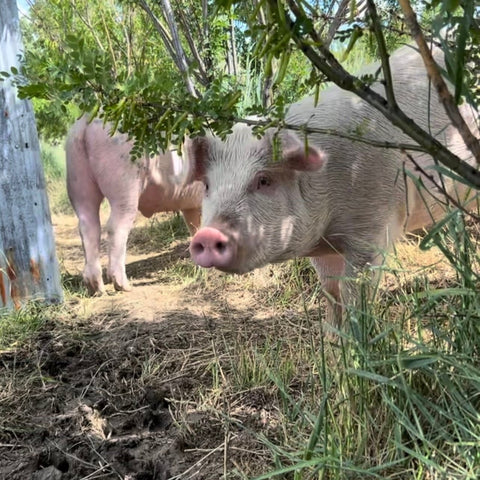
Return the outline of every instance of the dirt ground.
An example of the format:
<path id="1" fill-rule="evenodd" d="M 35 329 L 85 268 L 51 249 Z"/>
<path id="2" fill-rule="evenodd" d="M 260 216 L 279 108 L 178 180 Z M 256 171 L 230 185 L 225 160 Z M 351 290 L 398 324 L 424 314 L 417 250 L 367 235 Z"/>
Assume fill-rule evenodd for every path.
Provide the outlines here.
<path id="1" fill-rule="evenodd" d="M 215 366 L 229 352 L 224 346 L 239 339 L 261 339 L 273 332 L 280 334 L 277 325 L 283 317 L 272 307 L 257 304 L 259 282 L 235 282 L 220 274 L 197 275 L 197 280 L 188 282 L 182 276 L 182 269 L 193 271 L 188 258 L 188 239 L 176 241 L 164 250 L 144 253 L 141 244 L 129 244 L 127 272 L 133 284 L 133 292 L 117 293 L 108 285 L 108 294 L 88 299 L 80 285 L 83 260 L 75 217 L 66 215 L 53 217 L 59 259 L 68 289 L 65 306 L 60 306 L 26 345 L 0 353 L 0 371 L 3 392 L 0 398 L 0 480 L 126 479 L 137 480 L 245 478 L 261 471 L 266 460 L 271 461 L 256 438 L 256 431 L 275 436 L 275 401 L 266 389 L 252 389 L 226 397 L 220 389 L 216 393 Z M 145 221 L 135 229 L 148 228 Z"/>

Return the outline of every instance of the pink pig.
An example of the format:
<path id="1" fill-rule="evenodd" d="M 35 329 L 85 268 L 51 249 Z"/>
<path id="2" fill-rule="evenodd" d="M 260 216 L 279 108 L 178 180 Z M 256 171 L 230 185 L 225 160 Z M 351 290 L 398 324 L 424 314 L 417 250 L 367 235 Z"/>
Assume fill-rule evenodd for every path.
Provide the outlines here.
<path id="1" fill-rule="evenodd" d="M 67 175 L 67 189 L 70 200 L 79 220 L 79 227 L 85 258 L 83 278 L 90 294 L 102 293 L 104 289 L 100 259 L 100 247 L 101 229 L 99 211 L 101 201 L 105 198 L 110 202 L 111 212 L 107 225 L 108 237 L 108 264 L 107 275 L 112 281 L 116 290 L 127 291 L 131 289 L 125 270 L 126 250 L 127 239 L 134 222 L 138 209 L 145 217 L 150 217 L 157 212 L 181 210 L 191 234 L 195 232 L 200 223 L 201 201 L 203 193 L 203 185 L 199 182 L 182 183 L 181 171 L 183 166 L 181 158 L 172 150 L 152 158 L 145 157 L 134 162 L 129 158 L 133 144 L 125 134 L 110 135 L 109 129 L 99 118 L 89 123 L 85 115 L 73 125 L 68 135 L 66 145 Z"/>

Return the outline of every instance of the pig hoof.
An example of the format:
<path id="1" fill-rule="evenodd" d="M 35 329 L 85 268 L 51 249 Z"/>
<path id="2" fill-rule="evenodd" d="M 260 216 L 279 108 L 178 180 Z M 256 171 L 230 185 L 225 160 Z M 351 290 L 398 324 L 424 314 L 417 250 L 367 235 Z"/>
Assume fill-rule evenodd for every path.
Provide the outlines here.
<path id="1" fill-rule="evenodd" d="M 114 285 L 115 290 L 118 291 L 128 292 L 132 290 L 132 288 L 130 284 L 128 283 L 126 283 L 122 285 L 114 281 L 113 283 Z"/>
<path id="2" fill-rule="evenodd" d="M 105 292 L 106 291 L 102 288 L 96 288 L 89 286 L 87 286 L 88 295 L 91 296 L 96 296 L 94 297 L 102 296 Z"/>

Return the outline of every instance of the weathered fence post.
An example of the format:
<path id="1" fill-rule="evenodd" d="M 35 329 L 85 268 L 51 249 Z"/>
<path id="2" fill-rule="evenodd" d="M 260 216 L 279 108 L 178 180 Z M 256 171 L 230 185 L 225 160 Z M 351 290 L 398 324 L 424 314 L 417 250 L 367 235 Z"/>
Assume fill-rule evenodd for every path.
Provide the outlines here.
<path id="1" fill-rule="evenodd" d="M 41 163 L 38 136 L 31 101 L 18 99 L 16 87 L 7 79 L 0 83 L 0 308 L 19 308 L 24 301 L 32 299 L 41 299 L 47 302 L 60 302 L 63 298 L 48 201 L 45 188 L 45 181 Z M 1 0 L 0 17 L 0 71 L 10 72 L 12 67 L 19 68 L 18 56 L 23 51 L 16 0 Z"/>

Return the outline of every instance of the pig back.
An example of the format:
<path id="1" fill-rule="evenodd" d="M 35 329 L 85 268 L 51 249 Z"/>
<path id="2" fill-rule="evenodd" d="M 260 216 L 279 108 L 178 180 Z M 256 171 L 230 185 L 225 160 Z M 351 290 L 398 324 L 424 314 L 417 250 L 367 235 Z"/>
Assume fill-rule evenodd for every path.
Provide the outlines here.
<path id="1" fill-rule="evenodd" d="M 338 223 L 342 217 L 343 212 L 348 212 L 348 222 L 378 222 L 379 227 L 393 216 L 402 217 L 407 231 L 419 228 L 433 219 L 427 210 L 436 208 L 431 200 L 426 206 L 405 171 L 415 172 L 415 167 L 399 149 L 388 149 L 332 135 L 311 132 L 308 136 L 309 143 L 318 147 L 327 154 L 327 162 L 322 175 L 323 188 L 328 191 L 329 211 L 334 212 Z M 320 93 L 319 103 L 315 106 L 313 98 L 308 98 L 291 106 L 287 116 L 287 123 L 299 125 L 307 124 L 311 128 L 328 129 L 339 133 L 381 142 L 414 144 L 413 140 L 392 124 L 378 111 L 352 93 L 333 85 Z M 421 57 L 413 48 L 408 46 L 400 49 L 391 56 L 391 66 L 395 96 L 400 108 L 415 122 L 462 158 L 473 164 L 473 158 L 452 126 L 435 92 L 431 87 Z M 424 169 L 435 162 L 429 155 L 419 152 L 409 153 Z M 475 115 L 466 104 L 461 109 L 476 134 Z M 385 95 L 384 87 L 378 80 L 371 87 L 381 95 Z M 373 65 L 360 74 L 374 74 L 380 66 Z M 441 51 L 435 50 L 435 58 L 440 61 Z M 428 187 L 432 188 L 432 184 L 424 180 Z M 453 187 L 447 178 L 447 187 Z"/>

